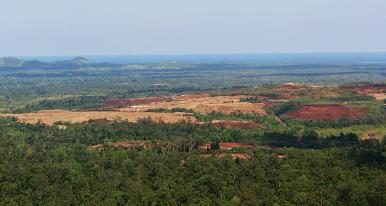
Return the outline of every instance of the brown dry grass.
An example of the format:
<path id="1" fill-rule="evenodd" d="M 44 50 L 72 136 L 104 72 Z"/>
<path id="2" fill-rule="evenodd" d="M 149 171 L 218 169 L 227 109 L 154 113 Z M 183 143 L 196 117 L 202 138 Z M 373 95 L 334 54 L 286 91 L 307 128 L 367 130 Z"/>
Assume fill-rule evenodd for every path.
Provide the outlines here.
<path id="1" fill-rule="evenodd" d="M 183 120 L 187 120 L 190 118 L 193 122 L 195 121 L 193 117 L 187 117 L 182 113 L 162 113 L 140 112 L 133 112 L 111 111 L 80 111 L 58 110 L 44 110 L 34 113 L 10 114 L 0 114 L 0 117 L 11 116 L 17 117 L 21 122 L 30 123 L 34 124 L 40 121 L 46 124 L 51 125 L 55 122 L 59 121 L 80 122 L 84 122 L 90 120 L 105 118 L 105 119 L 110 120 L 118 119 L 127 120 L 131 122 L 136 122 L 138 119 L 150 117 L 152 120 L 159 121 L 161 120 L 168 123 L 172 123 L 177 122 Z"/>
<path id="2" fill-rule="evenodd" d="M 368 94 L 368 95 L 373 97 L 378 100 L 382 100 L 386 99 L 386 93 L 372 93 Z"/>
<path id="3" fill-rule="evenodd" d="M 147 109 L 164 108 L 170 109 L 179 107 L 189 109 L 202 113 L 209 113 L 213 111 L 218 112 L 222 112 L 228 114 L 235 112 L 250 113 L 254 113 L 258 115 L 266 115 L 264 108 L 263 110 L 264 104 L 262 103 L 255 103 L 241 102 L 239 101 L 241 97 L 247 97 L 245 96 L 211 96 L 208 94 L 187 94 L 185 95 L 175 96 L 171 98 L 171 101 L 158 102 L 154 102 L 147 104 L 132 106 L 120 109 L 120 111 L 146 111 Z"/>

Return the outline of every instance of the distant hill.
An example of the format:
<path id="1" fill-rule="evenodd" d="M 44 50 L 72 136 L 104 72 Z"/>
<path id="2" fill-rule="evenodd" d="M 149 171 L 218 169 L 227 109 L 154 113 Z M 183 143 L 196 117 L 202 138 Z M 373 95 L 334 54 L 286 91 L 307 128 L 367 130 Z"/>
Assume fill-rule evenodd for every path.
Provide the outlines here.
<path id="1" fill-rule="evenodd" d="M 27 70 L 32 70 L 36 69 L 43 70 L 75 70 L 81 68 L 90 67 L 96 68 L 109 67 L 113 68 L 114 67 L 119 67 L 123 65 L 119 64 L 114 64 L 106 62 L 102 63 L 94 63 L 83 57 L 78 56 L 72 59 L 52 62 L 44 62 L 35 59 L 26 61 L 13 57 L 4 57 L 0 58 L 0 68 L 4 73 L 4 71 Z"/>
<path id="2" fill-rule="evenodd" d="M 92 64 L 89 60 L 83 57 L 77 56 L 79 57 L 76 57 L 70 60 L 67 60 L 54 62 L 54 64 L 63 64 L 80 65 L 85 65 Z"/>
<path id="3" fill-rule="evenodd" d="M 38 60 L 29 60 L 31 61 L 26 61 L 21 65 L 24 67 L 38 67 L 47 65 L 47 64 Z"/>
<path id="4" fill-rule="evenodd" d="M 23 61 L 15 57 L 0 57 L 0 66 L 3 67 L 12 67 L 21 66 L 23 63 Z"/>

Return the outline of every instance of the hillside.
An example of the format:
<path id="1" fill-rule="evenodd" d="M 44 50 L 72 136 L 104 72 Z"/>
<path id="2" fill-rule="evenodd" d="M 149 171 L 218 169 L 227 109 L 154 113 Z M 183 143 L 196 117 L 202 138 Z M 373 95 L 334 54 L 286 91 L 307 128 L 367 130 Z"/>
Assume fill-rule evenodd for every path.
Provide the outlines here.
<path id="1" fill-rule="evenodd" d="M 21 60 L 15 57 L 0 57 L 0 67 L 13 67 L 20 66 L 22 65 L 24 61 Z"/>

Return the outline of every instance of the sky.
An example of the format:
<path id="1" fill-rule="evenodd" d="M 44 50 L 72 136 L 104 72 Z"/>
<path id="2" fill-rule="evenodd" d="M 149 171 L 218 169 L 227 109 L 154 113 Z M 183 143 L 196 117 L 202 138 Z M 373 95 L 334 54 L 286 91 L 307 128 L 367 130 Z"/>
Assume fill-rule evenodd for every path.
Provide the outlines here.
<path id="1" fill-rule="evenodd" d="M 227 54 L 250 53 L 349 52 L 386 51 L 386 0 L 380 0 L 32 0 L 0 0 L 0 56 L 39 56 L 84 55 L 183 54 Z"/>

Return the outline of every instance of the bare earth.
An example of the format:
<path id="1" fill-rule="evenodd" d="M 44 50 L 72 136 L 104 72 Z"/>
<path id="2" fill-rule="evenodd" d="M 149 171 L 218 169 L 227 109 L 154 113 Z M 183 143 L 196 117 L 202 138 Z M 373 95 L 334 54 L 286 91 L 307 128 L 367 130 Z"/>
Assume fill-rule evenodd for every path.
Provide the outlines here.
<path id="1" fill-rule="evenodd" d="M 263 110 L 264 104 L 262 103 L 256 103 L 240 102 L 240 98 L 245 96 L 211 96 L 208 94 L 187 94 L 185 95 L 175 96 L 169 101 L 154 102 L 147 104 L 131 106 L 124 108 L 120 109 L 120 111 L 146 111 L 147 109 L 164 108 L 169 109 L 179 107 L 181 108 L 192 109 L 195 111 L 202 113 L 221 112 L 228 114 L 235 112 L 250 113 L 254 113 L 258 115 L 266 115 L 264 108 Z"/>
<path id="2" fill-rule="evenodd" d="M 163 121 L 167 123 L 173 123 L 183 120 L 195 122 L 194 117 L 189 117 L 184 113 L 163 113 L 145 112 L 149 109 L 162 108 L 170 109 L 179 107 L 180 108 L 192 109 L 200 113 L 221 112 L 229 114 L 233 112 L 252 113 L 259 115 L 266 115 L 263 103 L 257 103 L 239 102 L 240 98 L 246 96 L 211 96 L 208 94 L 186 94 L 172 97 L 168 101 L 164 100 L 139 104 L 122 108 L 116 108 L 116 111 L 81 111 L 59 110 L 44 110 L 32 113 L 14 114 L 0 114 L 0 116 L 13 116 L 18 118 L 20 122 L 31 123 L 36 123 L 40 121 L 43 123 L 51 125 L 55 122 L 61 121 L 78 122 L 84 122 L 89 120 L 102 119 L 112 120 L 117 119 L 127 120 L 131 122 L 135 122 L 139 119 L 149 117 L 153 120 L 158 121 Z"/>
<path id="3" fill-rule="evenodd" d="M 292 118 L 304 120 L 337 120 L 343 117 L 346 117 L 352 119 L 357 119 L 364 115 L 365 111 L 363 108 L 355 107 L 351 107 L 335 104 L 313 104 L 311 105 L 306 105 L 301 108 L 297 111 L 287 113 L 288 116 Z"/>
<path id="4" fill-rule="evenodd" d="M 368 95 L 373 97 L 378 100 L 382 100 L 386 99 L 386 93 L 370 93 L 372 94 L 368 94 Z"/>
<path id="5" fill-rule="evenodd" d="M 136 122 L 138 119 L 151 117 L 150 118 L 156 121 L 160 121 L 161 120 L 168 123 L 173 123 L 178 121 L 191 119 L 192 122 L 195 118 L 186 116 L 182 113 L 162 113 L 140 112 L 132 112 L 110 111 L 80 111 L 58 110 L 44 110 L 34 113 L 12 114 L 0 114 L 0 117 L 13 116 L 19 118 L 19 121 L 27 123 L 37 123 L 39 120 L 43 123 L 51 125 L 55 122 L 59 121 L 82 122 L 87 121 L 93 119 L 100 119 L 104 118 L 110 120 L 118 119 L 127 120 L 131 122 Z"/>

